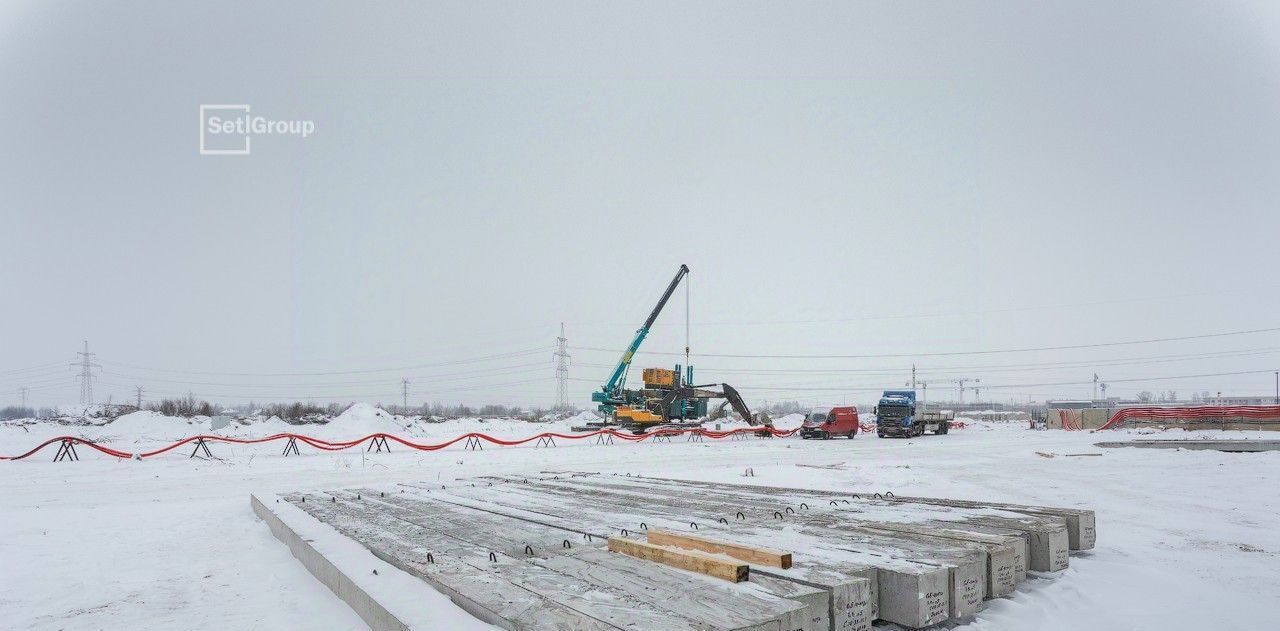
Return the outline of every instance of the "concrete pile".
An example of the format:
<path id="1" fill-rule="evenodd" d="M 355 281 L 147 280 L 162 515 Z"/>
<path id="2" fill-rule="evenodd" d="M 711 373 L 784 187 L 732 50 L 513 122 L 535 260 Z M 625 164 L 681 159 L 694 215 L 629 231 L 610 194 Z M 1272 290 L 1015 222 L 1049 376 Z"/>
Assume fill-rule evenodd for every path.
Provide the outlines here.
<path id="1" fill-rule="evenodd" d="M 1087 510 L 736 485 L 610 475 L 566 473 L 531 476 L 477 478 L 461 484 L 411 484 L 253 497 L 253 507 L 306 565 L 376 627 L 414 628 L 408 617 L 377 605 L 376 586 L 362 586 L 323 554 L 305 549 L 313 533 L 328 530 L 444 594 L 475 617 L 507 629 L 741 629 L 868 630 L 877 619 L 915 629 L 970 618 L 994 598 L 1010 597 L 1029 573 L 1053 573 L 1067 568 L 1070 551 L 1092 549 L 1096 535 L 1093 513 Z"/>

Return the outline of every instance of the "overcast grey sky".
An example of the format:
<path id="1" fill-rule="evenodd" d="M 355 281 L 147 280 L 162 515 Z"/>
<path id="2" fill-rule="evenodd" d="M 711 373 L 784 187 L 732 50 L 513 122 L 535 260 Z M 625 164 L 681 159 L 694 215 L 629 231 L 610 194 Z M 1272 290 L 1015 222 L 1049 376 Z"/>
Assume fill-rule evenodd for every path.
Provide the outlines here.
<path id="1" fill-rule="evenodd" d="M 1270 394 L 1271 373 L 1141 382 L 1121 380 L 1280 368 L 1280 332 L 1104 348 L 957 356 L 923 354 L 1099 343 L 1279 327 L 1275 248 L 1280 216 L 1280 4 L 1273 2 L 494 3 L 8 2 L 0 6 L 0 404 L 16 401 L 23 385 L 37 405 L 75 403 L 78 391 L 69 364 L 86 338 L 102 363 L 96 398 L 186 393 L 226 402 L 307 397 L 394 402 L 407 376 L 413 401 L 551 403 L 555 393 L 550 348 L 562 320 L 574 349 L 571 393 L 583 407 L 680 263 L 690 264 L 693 351 L 743 355 L 917 355 L 858 359 L 695 357 L 700 378 L 742 385 L 751 400 L 861 401 L 905 379 L 913 360 L 943 394 L 955 396 L 954 377 L 982 377 L 984 398 L 1088 397 L 1096 371 L 1123 397 L 1145 389 Z M 258 116 L 316 121 L 314 136 L 255 138 L 249 156 L 198 155 L 200 104 L 249 104 Z M 644 350 L 679 351 L 684 345 L 684 291 L 664 314 Z M 669 365 L 678 358 L 641 352 L 638 365 Z"/>

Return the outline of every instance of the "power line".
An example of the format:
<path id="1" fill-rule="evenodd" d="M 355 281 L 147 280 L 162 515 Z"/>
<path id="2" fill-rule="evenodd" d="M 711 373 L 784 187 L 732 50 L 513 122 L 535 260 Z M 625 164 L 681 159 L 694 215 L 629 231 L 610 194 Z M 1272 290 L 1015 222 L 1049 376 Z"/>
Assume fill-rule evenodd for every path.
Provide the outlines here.
<path id="1" fill-rule="evenodd" d="M 202 396 L 226 399 L 243 399 L 300 400 L 364 398 L 384 396 L 399 396 L 403 399 L 407 398 L 403 381 L 411 381 L 404 378 L 393 390 L 389 381 L 359 384 L 354 385 L 384 386 L 388 388 L 384 393 L 367 390 L 344 391 L 340 389 L 328 390 L 301 392 L 290 389 L 283 389 L 273 384 L 252 384 L 244 385 L 209 383 L 204 385 L 213 392 L 203 392 Z M 469 383 L 465 381 L 446 387 L 433 387 L 432 392 L 450 392 L 456 390 L 474 390 L 489 387 L 501 387 L 504 383 L 488 383 L 488 379 L 498 376 L 521 376 L 542 374 L 541 380 L 552 379 L 545 372 L 545 362 L 541 368 L 512 371 L 477 377 L 486 380 L 480 383 Z M 128 382 L 111 380 L 110 377 L 129 377 L 104 373 L 107 378 L 100 381 L 106 385 L 120 387 L 132 387 Z M 161 390 L 151 389 L 150 393 L 182 395 L 186 393 L 176 390 Z M 530 382 L 525 380 L 518 383 Z"/>
<path id="2" fill-rule="evenodd" d="M 438 362 L 383 368 L 340 371 L 306 372 L 267 372 L 263 373 L 239 372 L 198 371 L 179 369 L 163 369 L 116 362 L 107 362 L 111 365 L 147 371 L 156 372 L 216 376 L 271 377 L 286 377 L 325 376 L 355 374 L 367 374 L 385 372 L 392 372 L 424 368 L 475 363 L 530 355 L 545 352 L 553 347 L 544 346 L 530 349 L 450 361 Z"/>
<path id="3" fill-rule="evenodd" d="M 1052 304 L 1028 305 L 959 311 L 942 311 L 826 318 L 763 320 L 710 320 L 700 322 L 700 326 L 764 326 L 794 324 L 822 324 L 869 321 L 959 317 L 1044 310 L 1053 310 L 1121 304 L 1164 301 L 1220 295 L 1228 295 L 1257 292 L 1257 288 L 1178 294 L 1160 296 L 1132 297 L 1107 300 L 1080 301 Z M 593 322 L 573 322 L 580 326 L 628 326 L 621 323 Z M 675 323 L 655 323 L 654 327 L 670 327 Z M 1275 285 L 1262 287 L 1271 290 Z"/>
<path id="4" fill-rule="evenodd" d="M 965 356 L 1098 348 L 1192 340 L 1275 332 L 1280 331 L 1280 327 L 1185 336 L 1087 344 L 1015 348 L 1009 349 L 939 352 L 839 355 L 815 354 L 749 354 L 695 353 L 701 357 L 708 357 L 746 359 L 848 359 L 935 357 L 944 356 Z M 616 353 L 615 349 L 592 347 L 571 347 L 577 350 Z M 669 356 L 679 356 L 683 353 L 666 351 L 644 351 L 649 354 Z"/>
<path id="5" fill-rule="evenodd" d="M 34 371 L 42 371 L 51 368 L 60 367 L 64 365 L 60 362 L 44 364 L 23 368 L 19 368 L 0 370 L 0 375 L 4 375 L 20 373 L 26 373 Z"/>
<path id="6" fill-rule="evenodd" d="M 13 387 L 32 386 L 38 386 L 55 383 L 64 385 L 68 383 L 70 379 L 74 379 L 76 375 L 70 375 L 64 372 L 63 374 L 46 378 L 36 379 L 31 379 L 18 381 L 16 380 L 5 382 L 8 385 Z M 72 366 L 77 366 L 80 364 L 72 364 Z"/>
<path id="7" fill-rule="evenodd" d="M 26 385 L 42 383 L 47 383 L 53 381 L 66 381 L 68 374 L 66 371 L 67 364 L 59 364 L 63 369 L 48 374 L 21 376 L 17 378 L 7 378 L 0 381 L 7 384 L 22 385 Z M 72 367 L 78 367 L 79 363 L 73 363 Z"/>
<path id="8" fill-rule="evenodd" d="M 929 367 L 912 369 L 920 375 L 946 376 L 960 371 L 989 373 L 998 372 L 1022 372 L 1111 366 L 1144 365 L 1187 361 L 1273 354 L 1280 351 L 1280 347 L 1266 347 L 1258 349 L 1223 351 L 1204 353 L 1160 355 L 1094 360 L 1078 360 L 1063 362 L 1048 362 Z M 719 374 L 724 373 L 751 375 L 783 375 L 798 374 L 819 375 L 858 374 L 872 376 L 894 376 L 907 374 L 910 369 L 905 367 L 896 367 L 791 369 L 785 368 L 725 368 L 701 367 L 703 373 Z M 607 364 L 585 363 L 580 366 L 609 369 L 614 366 Z"/>
<path id="9" fill-rule="evenodd" d="M 402 393 L 389 390 L 379 392 L 359 393 L 323 394 L 299 396 L 251 395 L 219 393 L 202 393 L 200 397 L 223 399 L 244 399 L 248 398 L 270 400 L 340 400 L 365 399 L 397 396 Z M 437 393 L 461 392 L 538 383 L 545 384 L 553 377 L 545 376 L 537 378 L 501 383 L 483 384 L 449 388 L 432 389 Z M 150 390 L 153 394 L 186 396 L 191 395 L 191 391 L 178 391 Z M 105 385 L 121 387 L 130 387 L 126 384 L 103 381 Z"/>
<path id="10" fill-rule="evenodd" d="M 1107 380 L 1107 384 L 1124 383 L 1135 383 L 1157 381 L 1262 374 L 1272 373 L 1273 369 L 1256 370 L 1165 376 L 1129 378 Z M 875 391 L 883 389 L 891 389 L 895 386 L 853 386 L 811 387 L 789 386 L 780 387 L 768 386 L 747 386 L 737 386 L 741 390 L 780 391 Z M 985 384 L 981 387 L 987 389 L 999 389 L 1062 386 L 1089 385 L 1093 383 L 1090 379 L 1085 381 L 1070 381 L 1014 384 Z"/>
<path id="11" fill-rule="evenodd" d="M 79 374 L 74 374 L 63 377 L 55 382 L 39 385 L 25 386 L 32 392 L 42 392 L 65 391 L 68 386 L 75 385 L 79 378 Z M 98 379 L 97 374 L 94 379 Z"/>
<path id="12" fill-rule="evenodd" d="M 389 383 L 389 378 L 346 381 L 303 382 L 281 383 L 210 381 L 194 381 L 153 377 L 143 377 L 131 374 L 106 371 L 104 375 L 127 379 L 141 380 L 145 379 L 173 384 L 238 388 L 265 388 L 269 389 L 296 388 L 338 387 L 383 384 Z M 549 364 L 545 359 L 536 362 L 503 366 L 499 366 L 471 371 L 440 373 L 428 375 L 407 375 L 403 378 L 419 381 L 444 382 L 483 379 L 499 375 L 523 373 L 545 370 Z"/>
<path id="13" fill-rule="evenodd" d="M 981 382 L 980 378 L 961 377 L 952 381 L 958 385 L 958 401 L 962 404 L 964 399 L 965 383 L 970 382 Z"/>

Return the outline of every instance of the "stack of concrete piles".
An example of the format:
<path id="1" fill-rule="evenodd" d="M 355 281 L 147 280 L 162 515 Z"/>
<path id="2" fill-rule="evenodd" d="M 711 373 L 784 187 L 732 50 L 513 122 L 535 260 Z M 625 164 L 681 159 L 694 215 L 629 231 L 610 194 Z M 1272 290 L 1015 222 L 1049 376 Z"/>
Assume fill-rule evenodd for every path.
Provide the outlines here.
<path id="1" fill-rule="evenodd" d="M 991 599 L 1011 596 L 1028 573 L 1053 573 L 1067 568 L 1069 551 L 1093 548 L 1096 530 L 1092 511 L 927 498 L 883 496 L 608 475 L 564 473 L 524 477 L 485 477 L 452 484 L 409 484 L 256 497 L 253 505 L 283 540 L 292 522 L 315 521 L 357 543 L 381 560 L 425 582 L 480 619 L 507 629 L 803 629 L 807 631 L 868 630 L 877 619 L 916 629 L 971 617 Z"/>

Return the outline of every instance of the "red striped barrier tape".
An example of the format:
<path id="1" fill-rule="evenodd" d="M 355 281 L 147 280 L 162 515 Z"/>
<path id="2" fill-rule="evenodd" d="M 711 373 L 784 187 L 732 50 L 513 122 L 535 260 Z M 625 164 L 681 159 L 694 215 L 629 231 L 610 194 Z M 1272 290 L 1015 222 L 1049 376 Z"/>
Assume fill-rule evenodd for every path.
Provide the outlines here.
<path id="1" fill-rule="evenodd" d="M 393 441 L 408 448 L 424 451 L 434 451 L 446 448 L 464 440 L 475 439 L 501 446 L 515 446 L 543 439 L 581 440 L 603 435 L 609 435 L 619 439 L 637 442 L 650 438 L 675 436 L 694 433 L 706 438 L 720 439 L 743 433 L 767 434 L 776 437 L 790 437 L 800 429 L 784 430 L 765 428 L 748 427 L 722 431 L 716 431 L 699 428 L 677 429 L 662 429 L 642 434 L 634 434 L 606 428 L 583 434 L 566 434 L 555 432 L 546 432 L 520 439 L 503 439 L 476 432 L 470 432 L 438 444 L 418 443 L 391 434 L 377 433 L 349 441 L 331 441 L 299 434 L 281 433 L 259 438 L 240 438 L 215 435 L 194 435 L 153 450 L 137 453 L 124 452 L 81 437 L 62 436 L 49 439 L 26 452 L 15 456 L 0 456 L 0 460 L 22 460 L 39 452 L 51 444 L 69 441 L 73 444 L 88 446 L 102 453 L 122 459 L 154 457 L 199 440 L 236 444 L 253 444 L 292 439 L 323 451 L 339 451 L 351 448 L 379 438 Z"/>
<path id="2" fill-rule="evenodd" d="M 1203 420 L 1237 418 L 1260 420 L 1273 419 L 1280 423 L 1280 405 L 1261 405 L 1257 406 L 1197 406 L 1175 407 L 1138 407 L 1122 408 L 1113 413 L 1109 420 L 1098 429 L 1112 429 L 1122 425 L 1127 421 L 1144 420 Z M 1063 429 L 1069 431 L 1081 431 L 1083 418 L 1077 423 L 1076 410 L 1059 409 L 1058 412 Z"/>

